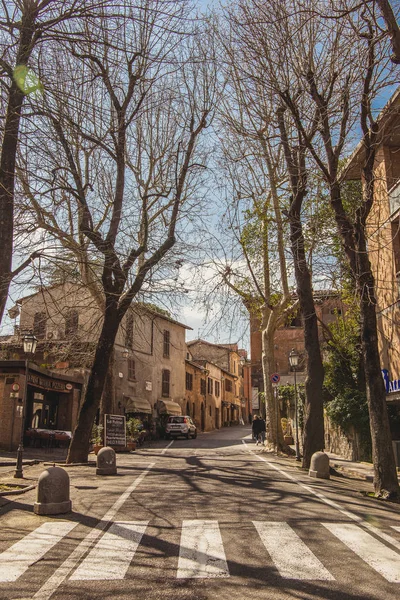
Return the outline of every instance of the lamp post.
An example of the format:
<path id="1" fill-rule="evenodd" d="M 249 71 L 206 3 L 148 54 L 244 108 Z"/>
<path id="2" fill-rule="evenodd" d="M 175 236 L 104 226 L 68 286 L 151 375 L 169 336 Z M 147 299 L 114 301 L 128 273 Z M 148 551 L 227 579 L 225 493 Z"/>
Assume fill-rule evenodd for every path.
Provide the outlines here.
<path id="1" fill-rule="evenodd" d="M 14 474 L 14 478 L 23 478 L 23 470 L 22 466 L 23 460 L 23 444 L 25 420 L 28 386 L 28 378 L 29 366 L 28 357 L 25 360 L 25 378 L 24 395 L 22 409 L 22 411 L 20 442 L 17 451 L 16 468 Z M 34 355 L 37 344 L 37 338 L 31 333 L 26 333 L 23 338 L 23 345 L 25 356 Z"/>
<path id="2" fill-rule="evenodd" d="M 295 396 L 295 442 L 296 462 L 301 460 L 299 448 L 298 423 L 298 411 L 297 388 L 296 371 L 298 364 L 299 360 L 299 356 L 298 352 L 294 349 L 292 349 L 289 355 L 289 361 L 290 365 L 293 370 L 294 374 Z"/>
<path id="3" fill-rule="evenodd" d="M 241 356 L 240 359 L 239 363 L 241 368 L 240 378 L 241 384 L 240 389 L 240 413 L 241 417 L 240 417 L 243 422 L 244 425 L 243 411 L 242 403 L 242 399 L 243 397 L 244 405 L 246 408 L 244 411 L 246 418 L 246 422 L 248 421 L 248 417 L 246 414 L 248 407 L 246 401 L 246 397 L 244 391 L 244 368 L 246 364 L 246 360 L 245 356 Z M 242 396 L 241 394 L 242 392 L 243 394 Z"/>

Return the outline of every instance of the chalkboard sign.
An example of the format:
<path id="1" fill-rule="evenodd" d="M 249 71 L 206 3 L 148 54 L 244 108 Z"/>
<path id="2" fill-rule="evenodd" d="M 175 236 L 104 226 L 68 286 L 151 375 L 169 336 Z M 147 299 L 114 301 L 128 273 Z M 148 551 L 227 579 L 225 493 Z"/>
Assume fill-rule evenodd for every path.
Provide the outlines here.
<path id="1" fill-rule="evenodd" d="M 126 446 L 126 435 L 125 416 L 119 415 L 115 415 L 107 414 L 104 415 L 105 423 L 104 431 L 105 445 L 113 447 L 114 446 Z"/>

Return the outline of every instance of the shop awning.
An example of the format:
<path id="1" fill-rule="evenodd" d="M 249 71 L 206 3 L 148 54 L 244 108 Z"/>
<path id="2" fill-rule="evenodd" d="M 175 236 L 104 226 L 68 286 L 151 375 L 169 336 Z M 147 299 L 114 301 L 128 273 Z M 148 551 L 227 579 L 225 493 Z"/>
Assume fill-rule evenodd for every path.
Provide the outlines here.
<path id="1" fill-rule="evenodd" d="M 162 414 L 166 414 L 178 416 L 178 415 L 182 415 L 182 410 L 179 404 L 171 400 L 160 400 L 159 403 L 159 413 Z"/>
<path id="2" fill-rule="evenodd" d="M 146 399 L 140 398 L 133 398 L 129 397 L 126 401 L 125 408 L 125 413 L 141 413 L 152 414 L 152 409 L 150 403 Z"/>

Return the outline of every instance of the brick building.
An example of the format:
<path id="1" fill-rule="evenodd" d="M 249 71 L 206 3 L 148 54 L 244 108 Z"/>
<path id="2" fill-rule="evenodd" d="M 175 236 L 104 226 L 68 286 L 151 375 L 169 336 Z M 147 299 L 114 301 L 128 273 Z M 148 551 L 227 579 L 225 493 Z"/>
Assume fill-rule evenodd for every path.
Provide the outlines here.
<path id="1" fill-rule="evenodd" d="M 379 336 L 379 345 L 382 369 L 385 371 L 387 388 L 387 401 L 393 403 L 400 403 L 400 387 L 397 383 L 400 379 L 400 215 L 400 87 L 388 103 L 378 119 L 380 133 L 374 168 L 375 181 L 374 202 L 367 221 L 368 253 L 375 280 L 375 287 Z M 362 177 L 363 148 L 361 143 L 353 154 L 346 168 L 345 179 L 360 181 Z"/>
<path id="2" fill-rule="evenodd" d="M 300 383 L 304 381 L 304 373 L 306 365 L 306 358 L 304 344 L 304 328 L 301 315 L 297 313 L 289 318 L 285 324 L 277 329 L 274 338 L 274 355 L 276 372 L 281 376 L 280 385 L 294 384 L 294 376 L 289 363 L 289 353 L 293 348 L 300 354 L 300 361 L 297 369 L 298 373 L 297 379 Z M 345 308 L 339 294 L 328 291 L 315 292 L 315 307 L 318 320 L 318 328 L 321 347 L 324 341 L 324 330 L 331 323 L 335 321 L 338 315 L 342 314 Z M 262 338 L 259 318 L 253 314 L 250 314 L 250 336 L 252 387 L 263 391 L 262 366 Z"/>

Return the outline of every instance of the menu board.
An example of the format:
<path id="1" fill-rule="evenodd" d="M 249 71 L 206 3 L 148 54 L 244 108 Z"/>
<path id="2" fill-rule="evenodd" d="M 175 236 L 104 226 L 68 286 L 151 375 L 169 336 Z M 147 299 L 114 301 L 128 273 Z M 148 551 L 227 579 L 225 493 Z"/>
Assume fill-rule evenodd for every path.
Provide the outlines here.
<path id="1" fill-rule="evenodd" d="M 117 415 L 107 414 L 103 416 L 105 421 L 104 428 L 104 437 L 106 446 L 126 446 L 126 418 L 122 415 Z"/>

